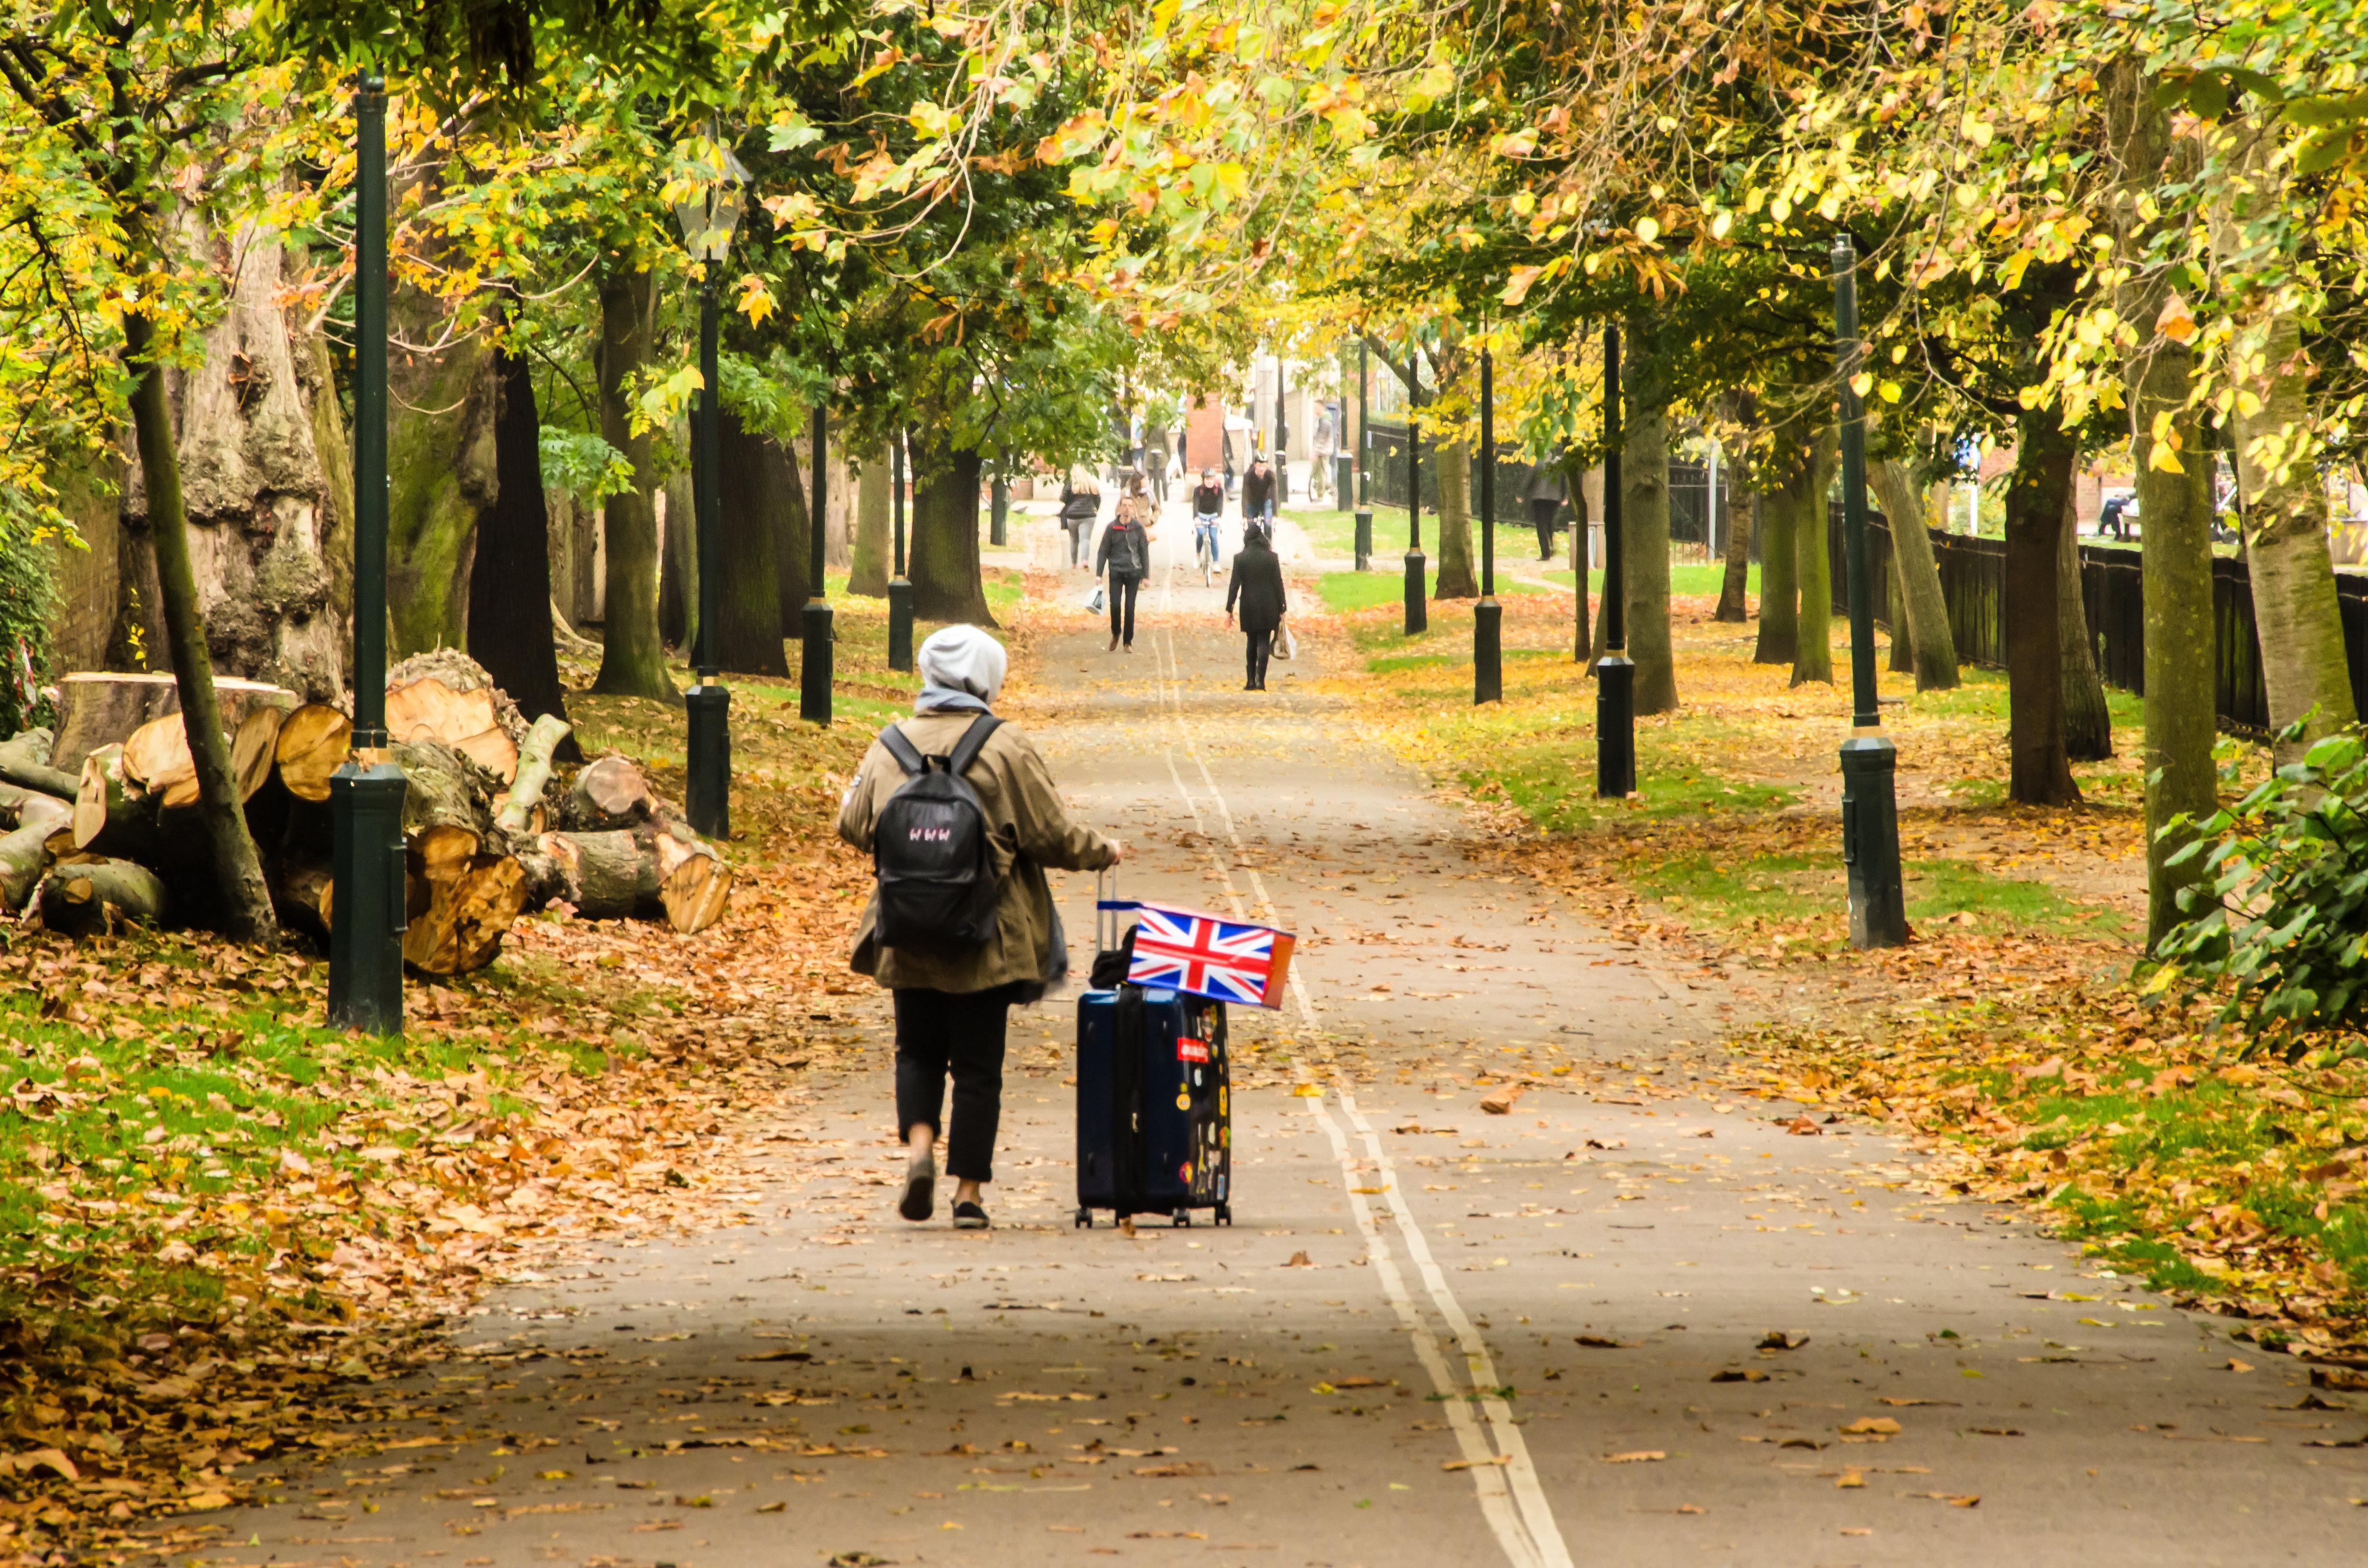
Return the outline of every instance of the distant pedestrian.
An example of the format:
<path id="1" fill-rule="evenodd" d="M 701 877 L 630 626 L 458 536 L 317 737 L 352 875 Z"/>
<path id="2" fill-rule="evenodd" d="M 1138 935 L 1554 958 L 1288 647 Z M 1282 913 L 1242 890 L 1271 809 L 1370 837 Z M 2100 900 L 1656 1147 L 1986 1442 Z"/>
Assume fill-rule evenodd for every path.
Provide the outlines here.
<path id="1" fill-rule="evenodd" d="M 988 1227 L 980 1188 L 993 1178 L 1009 1007 L 1037 1001 L 1067 975 L 1067 949 L 1044 869 L 1099 870 L 1121 859 L 1123 846 L 1068 819 L 1046 764 L 1019 727 L 995 721 L 990 710 L 1008 667 L 1005 653 L 993 638 L 972 626 L 944 627 L 924 642 L 916 659 L 924 682 L 912 718 L 898 722 L 870 748 L 842 801 L 837 830 L 847 843 L 882 861 L 891 858 L 877 831 L 892 799 L 912 778 L 886 738 L 892 731 L 926 770 L 928 758 L 951 759 L 977 722 L 989 725 L 962 777 L 977 806 L 966 824 L 983 829 L 985 863 L 999 871 L 987 941 L 882 943 L 882 892 L 877 885 L 859 928 L 850 967 L 892 991 L 894 1016 L 896 1119 L 909 1159 L 900 1214 L 916 1222 L 931 1217 L 938 1168 L 934 1152 L 941 1129 L 946 1134 L 946 1170 L 957 1181 L 951 1221 L 960 1230 Z M 942 1116 L 948 1078 L 952 1082 L 952 1124 Z"/>
<path id="2" fill-rule="evenodd" d="M 1553 559 L 1556 519 L 1565 498 L 1565 485 L 1557 461 L 1551 459 L 1533 468 L 1524 493 L 1538 539 L 1541 562 Z"/>
<path id="3" fill-rule="evenodd" d="M 1314 460 L 1310 479 L 1309 499 L 1322 499 L 1330 494 L 1334 472 L 1337 445 L 1337 425 L 1332 404 L 1328 402 L 1319 406 L 1314 436 Z"/>
<path id="4" fill-rule="evenodd" d="M 1060 518 L 1068 537 L 1068 565 L 1083 565 L 1094 527 L 1099 520 L 1101 505 L 1101 486 L 1091 468 L 1082 463 L 1072 465 L 1061 496 Z"/>
<path id="5" fill-rule="evenodd" d="M 1245 691 L 1263 691 L 1273 642 L 1287 610 L 1286 592 L 1279 558 L 1271 545 L 1267 525 L 1253 522 L 1247 527 L 1245 547 L 1233 559 L 1226 608 L 1229 627 L 1235 622 L 1237 606 L 1239 624 L 1247 638 Z"/>
<path id="6" fill-rule="evenodd" d="M 2105 501 L 2101 509 L 2098 532 L 2100 538 L 2109 531 L 2118 540 L 2125 540 L 2127 536 L 2125 519 L 2127 499 L 2115 494 Z"/>
<path id="7" fill-rule="evenodd" d="M 1151 494 L 1157 506 L 1164 508 L 1167 500 L 1167 477 L 1173 447 L 1168 433 L 1163 428 L 1156 427 L 1146 432 L 1144 446 L 1144 459 Z"/>
<path id="8" fill-rule="evenodd" d="M 1241 514 L 1246 526 L 1252 521 L 1271 522 L 1275 516 L 1277 486 L 1277 475 L 1263 454 L 1255 457 L 1243 479 L 1241 489 Z"/>
<path id="9" fill-rule="evenodd" d="M 1111 634 L 1108 651 L 1118 651 L 1122 645 L 1131 653 L 1134 631 L 1135 607 L 1138 588 L 1150 573 L 1149 547 L 1152 536 L 1147 524 L 1147 505 L 1140 495 L 1123 498 L 1111 523 L 1105 528 L 1096 552 L 1094 569 L 1098 575 L 1107 571 Z"/>
<path id="10" fill-rule="evenodd" d="M 1222 472 L 1226 491 L 1229 496 L 1235 494 L 1237 488 L 1238 475 L 1234 428 L 1228 426 L 1221 431 L 1222 459 Z"/>

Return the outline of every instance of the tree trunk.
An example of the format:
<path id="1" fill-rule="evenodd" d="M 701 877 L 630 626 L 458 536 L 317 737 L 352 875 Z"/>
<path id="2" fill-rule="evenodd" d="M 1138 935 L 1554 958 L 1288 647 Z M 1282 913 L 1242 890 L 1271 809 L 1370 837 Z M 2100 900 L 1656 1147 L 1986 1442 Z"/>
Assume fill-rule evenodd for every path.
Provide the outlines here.
<path id="1" fill-rule="evenodd" d="M 862 459 L 858 483 L 856 535 L 853 547 L 848 588 L 849 594 L 883 598 L 893 570 L 892 473 L 889 452 L 884 449 Z"/>
<path id="2" fill-rule="evenodd" d="M 1798 591 L 1795 557 L 1795 501 L 1784 485 L 1770 485 L 1758 494 L 1759 515 L 1755 528 L 1760 538 L 1761 585 L 1754 663 L 1770 665 L 1792 665 L 1798 642 Z"/>
<path id="3" fill-rule="evenodd" d="M 1793 510 L 1794 569 L 1798 597 L 1794 661 L 1790 684 L 1833 683 L 1831 639 L 1833 590 L 1829 547 L 1830 514 L 1827 499 L 1839 454 L 1838 433 L 1828 425 L 1816 432 L 1800 478 L 1800 488 L 1788 494 Z"/>
<path id="4" fill-rule="evenodd" d="M 153 364 L 154 327 L 145 314 L 125 313 L 123 360 L 134 381 L 131 399 L 162 615 L 200 792 L 201 813 L 229 934 L 243 941 L 263 942 L 277 937 L 277 922 L 237 790 L 217 696 L 184 509 L 180 462 L 161 367 Z"/>
<path id="5" fill-rule="evenodd" d="M 205 632 L 208 672 L 253 678 L 325 699 L 344 690 L 347 647 L 344 619 L 350 604 L 350 492 L 335 390 L 318 338 L 304 338 L 280 301 L 289 285 L 281 234 L 252 226 L 226 234 L 209 230 L 194 210 L 183 210 L 181 238 L 191 253 L 233 258 L 226 311 L 198 340 L 199 356 L 187 370 L 165 370 L 155 393 L 176 481 L 172 510 L 196 596 L 188 608 Z M 172 644 L 160 572 L 153 472 L 145 453 L 127 474 L 121 514 L 123 619 L 116 639 L 131 666 L 166 669 Z"/>
<path id="6" fill-rule="evenodd" d="M 527 358 L 507 353 L 499 358 L 501 398 L 495 431 L 498 494 L 483 517 L 472 568 L 467 650 L 530 721 L 549 714 L 566 719 L 552 621 L 547 506 L 540 455 L 540 421 Z"/>
<path id="7" fill-rule="evenodd" d="M 929 441 L 916 444 L 916 483 L 913 499 L 908 576 L 913 587 L 916 621 L 964 622 L 982 627 L 996 625 L 985 600 L 979 550 L 979 491 L 983 462 L 980 453 L 938 445 L 938 433 L 931 430 Z"/>
<path id="8" fill-rule="evenodd" d="M 398 660 L 433 648 L 463 646 L 469 634 L 468 591 L 479 531 L 495 506 L 500 478 L 495 430 L 504 381 L 496 356 L 482 333 L 472 333 L 432 355 L 393 347 L 389 355 L 389 498 L 387 572 L 392 656 Z M 450 311 L 442 301 L 398 286 L 389 307 L 394 335 L 416 343 L 433 343 L 450 327 Z"/>
<path id="9" fill-rule="evenodd" d="M 2357 722 L 2328 543 L 2328 507 L 2318 464 L 2325 445 L 2307 397 L 2316 370 L 2302 343 L 2300 314 L 2276 300 L 2241 302 L 2237 333 L 2227 353 L 2230 380 L 2237 390 L 2233 442 L 2246 530 L 2246 550 L 2272 733 L 2302 723 L 2299 738 L 2276 745 L 2280 762 L 2297 761 L 2311 741 Z M 2227 264 L 2258 241 L 2255 224 L 2269 217 L 2286 172 L 2274 165 L 2280 137 L 2274 117 L 2236 124 L 2233 166 L 2212 192 L 2212 234 L 2214 252 Z"/>
<path id="10" fill-rule="evenodd" d="M 694 483 L 689 472 L 672 474 L 659 491 L 660 511 L 658 521 L 662 557 L 659 598 L 659 625 L 662 642 L 687 654 L 694 647 L 697 631 L 699 588 Z"/>
<path id="11" fill-rule="evenodd" d="M 1927 493 L 1917 488 L 1907 466 L 1895 460 L 1874 464 L 1873 484 L 1892 519 L 1893 551 L 1918 690 L 1952 689 L 1959 685 L 1957 660 L 1946 602 L 1929 531 Z M 1895 642 L 1901 636 L 1896 623 Z"/>
<path id="12" fill-rule="evenodd" d="M 2110 711 L 2097 663 L 2093 634 L 2088 620 L 2081 562 L 2078 551 L 2074 486 L 2066 484 L 2066 505 L 2058 550 L 2058 628 L 2061 645 L 2067 757 L 2079 761 L 2102 761 L 2113 756 Z"/>
<path id="13" fill-rule="evenodd" d="M 787 678 L 790 673 L 784 650 L 784 626 L 780 611 L 778 547 L 790 483 L 788 464 L 778 441 L 746 428 L 735 413 L 724 408 L 719 417 L 720 469 L 718 493 L 721 579 L 717 585 L 718 622 L 717 653 L 722 668 L 737 673 Z"/>
<path id="14" fill-rule="evenodd" d="M 1442 600 L 1477 597 L 1479 591 L 1471 511 L 1471 449 L 1459 443 L 1436 446 L 1439 512 L 1436 533 L 1436 578 L 1432 597 Z"/>
<path id="15" fill-rule="evenodd" d="M 1913 669 L 1913 633 L 1906 606 L 1896 548 L 1891 553 L 1891 570 L 1884 575 L 1887 621 L 1890 630 L 1887 668 L 1894 673 L 1911 673 Z M 1889 530 L 1896 535 L 1897 528 Z"/>
<path id="16" fill-rule="evenodd" d="M 2167 828 L 2181 816 L 2200 823 L 2216 808 L 2214 600 L 2210 536 L 2214 463 L 2204 449 L 2201 416 L 2189 403 L 2194 368 L 2193 351 L 2154 329 L 2172 290 L 2167 277 L 2142 265 L 2156 226 L 2138 200 L 2161 184 L 2191 179 L 2201 150 L 2192 139 L 2173 140 L 2169 111 L 2155 102 L 2152 82 L 2134 57 L 2112 64 L 2106 83 L 2107 128 L 2123 181 L 2113 206 L 2119 250 L 2133 270 L 2115 301 L 2119 315 L 2148 335 L 2124 362 L 2135 485 L 2141 517 L 2144 632 L 2144 765 L 2149 951 L 2183 916 L 2178 895 L 2203 879 L 2200 857 L 2176 868 L 2166 863 L 2189 838 Z M 2169 439 L 2157 453 L 2157 420 Z"/>
<path id="17" fill-rule="evenodd" d="M 648 430 L 634 434 L 630 425 L 637 379 L 652 354 L 655 327 L 653 279 L 648 272 L 617 268 L 605 275 L 601 286 L 602 334 L 598 375 L 603 437 L 631 463 L 632 486 L 605 503 L 606 568 L 603 658 L 593 689 L 599 694 L 643 697 L 671 702 L 681 701 L 666 665 L 656 616 L 658 547 L 655 513 L 653 445 Z"/>
<path id="18" fill-rule="evenodd" d="M 787 636 L 802 635 L 802 611 L 810 596 L 808 578 L 811 544 L 806 488 L 802 480 L 799 449 L 803 443 L 792 441 L 781 445 L 786 491 L 785 505 L 780 517 L 781 531 L 775 544 L 781 624 Z"/>
<path id="19" fill-rule="evenodd" d="M 2068 764 L 2058 608 L 2059 550 L 2077 448 L 2074 437 L 2059 429 L 2054 411 L 2039 411 L 2018 419 L 2016 466 L 2006 499 L 2006 557 L 2004 568 L 2004 627 L 2009 686 L 2010 799 L 2023 804 L 2068 805 L 2081 801 Z"/>
<path id="20" fill-rule="evenodd" d="M 1738 522 L 1730 498 L 1728 532 L 1725 548 L 1725 566 L 1721 594 L 1713 619 L 1718 622 L 1743 623 L 1750 618 L 1748 597 L 1748 573 L 1750 542 L 1759 526 L 1761 499 L 1756 492 L 1752 493 Z"/>
<path id="21" fill-rule="evenodd" d="M 1675 710 L 1679 705 L 1669 618 L 1669 524 L 1668 471 L 1668 414 L 1658 401 L 1644 401 L 1630 395 L 1622 467 L 1625 632 L 1628 656 L 1634 664 L 1634 713 L 1643 716 Z M 1640 375 L 1633 384 L 1652 385 L 1654 381 Z"/>

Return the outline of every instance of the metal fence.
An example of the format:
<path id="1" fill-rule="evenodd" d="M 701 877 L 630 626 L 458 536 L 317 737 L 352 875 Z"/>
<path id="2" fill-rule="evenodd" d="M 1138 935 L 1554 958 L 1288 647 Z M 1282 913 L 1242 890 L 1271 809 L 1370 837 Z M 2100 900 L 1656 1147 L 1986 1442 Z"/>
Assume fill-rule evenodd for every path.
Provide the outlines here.
<path id="1" fill-rule="evenodd" d="M 2006 547 L 2003 540 L 1929 530 L 1958 660 L 1998 669 L 2006 665 L 2004 610 Z M 2222 728 L 2259 734 L 2269 729 L 2269 713 L 2248 566 L 2242 560 L 2219 556 L 2213 561 L 2214 711 Z M 2140 695 L 2144 688 L 2144 617 L 2141 554 L 2127 547 L 2084 545 L 2079 550 L 2087 624 L 2102 678 L 2109 684 Z M 2354 696 L 2368 708 L 2368 574 L 2339 571 L 2336 581 Z M 1876 515 L 1868 530 L 1871 578 L 1891 585 L 1873 607 L 1875 623 L 1889 631 L 1896 589 L 1891 530 Z M 1848 610 L 1844 535 L 1839 503 L 1829 512 L 1828 543 L 1836 613 Z"/>
<path id="2" fill-rule="evenodd" d="M 1371 494 L 1373 504 L 1400 507 L 1406 506 L 1408 457 L 1406 429 L 1403 424 L 1373 420 L 1367 426 L 1372 446 L 1366 463 L 1372 481 Z M 1496 465 L 1495 519 L 1500 527 L 1526 527 L 1531 520 L 1524 494 L 1535 468 L 1529 462 L 1500 459 Z M 1438 506 L 1439 448 L 1427 437 L 1422 449 L 1421 478 L 1423 506 L 1432 511 Z M 1478 517 L 1479 492 L 1477 460 L 1474 457 L 1469 499 L 1475 521 Z"/>

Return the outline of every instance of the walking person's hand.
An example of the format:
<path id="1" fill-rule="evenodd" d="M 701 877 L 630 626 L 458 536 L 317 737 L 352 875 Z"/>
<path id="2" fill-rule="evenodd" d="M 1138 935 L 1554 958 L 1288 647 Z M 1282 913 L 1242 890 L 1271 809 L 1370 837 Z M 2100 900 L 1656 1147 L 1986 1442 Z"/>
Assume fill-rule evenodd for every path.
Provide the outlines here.
<path id="1" fill-rule="evenodd" d="M 1226 627 L 1230 631 L 1235 628 L 1235 613 L 1228 610 L 1226 618 Z"/>

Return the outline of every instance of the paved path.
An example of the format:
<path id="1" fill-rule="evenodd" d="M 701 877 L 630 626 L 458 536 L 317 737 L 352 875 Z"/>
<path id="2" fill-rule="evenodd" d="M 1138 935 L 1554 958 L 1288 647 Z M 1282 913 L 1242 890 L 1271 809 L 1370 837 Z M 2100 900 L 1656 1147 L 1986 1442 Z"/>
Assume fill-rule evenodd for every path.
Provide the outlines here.
<path id="1" fill-rule="evenodd" d="M 809 1118 L 770 1131 L 789 1176 L 749 1195 L 754 1221 L 683 1243 L 603 1246 L 545 1283 L 507 1290 L 461 1339 L 475 1354 L 414 1391 L 439 1417 L 370 1429 L 432 1440 L 358 1460 L 234 1518 L 223 1563 L 952 1564 L 1403 1565 L 2347 1562 L 2357 1561 L 2368 1449 L 2303 1445 L 2361 1437 L 2362 1417 L 2308 1408 L 2295 1365 L 2105 1278 L 2006 1217 L 1916 1190 L 1913 1154 L 1864 1131 L 1788 1136 L 1762 1103 L 1727 1099 L 1695 1075 L 1721 1014 L 1711 977 L 1659 971 L 1463 857 L 1453 818 L 1314 692 L 1329 643 L 1252 696 L 1208 591 L 1170 578 L 1144 596 L 1145 626 L 1131 659 L 1080 633 L 1050 645 L 1019 711 L 1084 812 L 1129 840 L 1128 891 L 1274 915 L 1305 936 L 1290 1007 L 1241 1022 L 1235 1228 L 1072 1229 L 1066 1005 L 1020 1016 L 991 1233 L 899 1223 L 879 1007 L 860 1068 L 817 1080 Z M 1543 1079 L 1507 1117 L 1483 1115 L 1472 1077 L 1517 1066 Z M 1060 879 L 1071 933 L 1090 930 L 1090 879 Z"/>

